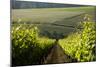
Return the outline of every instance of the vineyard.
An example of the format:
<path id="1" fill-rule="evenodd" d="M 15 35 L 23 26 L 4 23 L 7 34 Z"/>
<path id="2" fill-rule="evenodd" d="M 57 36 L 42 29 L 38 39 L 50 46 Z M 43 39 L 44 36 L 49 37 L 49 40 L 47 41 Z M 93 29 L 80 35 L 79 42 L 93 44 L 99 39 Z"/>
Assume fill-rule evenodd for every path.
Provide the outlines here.
<path id="1" fill-rule="evenodd" d="M 96 40 L 96 36 L 95 23 L 91 22 L 83 22 L 82 27 L 83 27 L 82 31 L 79 31 L 75 33 L 69 35 L 68 37 L 61 40 L 60 39 L 60 44 L 65 51 L 65 53 L 71 55 L 73 57 L 77 58 L 77 59 L 80 63 L 80 61 L 83 62 L 89 61 L 87 62 L 91 61 L 95 61 L 96 59 L 96 55 L 95 57 L 96 53 L 95 52 L 96 48 L 95 50 L 96 46 L 96 42 L 95 44 Z"/>
<path id="2" fill-rule="evenodd" d="M 42 62 L 39 62 L 43 56 L 43 54 L 44 56 L 46 52 L 47 54 L 48 49 L 53 45 L 54 41 L 53 39 L 49 39 L 46 37 L 39 37 L 38 35 L 38 31 L 37 27 L 35 27 L 32 25 L 33 26 L 29 25 L 31 26 L 21 25 L 16 25 L 18 26 L 13 26 L 12 29 L 11 34 L 12 32 L 12 48 L 13 56 L 12 54 L 13 58 L 15 64 L 16 62 L 18 66 L 19 65 L 22 64 L 20 65 L 31 64 L 38 64 Z"/>
<path id="3" fill-rule="evenodd" d="M 85 9 L 87 12 L 86 14 L 83 10 L 83 12 L 79 12 L 79 8 L 76 10 L 75 8 L 71 9 L 70 9 L 67 11 L 75 10 L 75 12 L 73 12 L 73 14 L 68 17 L 69 16 L 65 16 L 68 15 L 66 12 L 64 17 L 64 15 L 63 12 L 60 12 L 61 14 L 54 15 L 59 17 L 53 19 L 53 20 L 56 19 L 58 20 L 56 22 L 48 22 L 52 20 L 48 19 L 50 20 L 44 20 L 46 15 L 42 18 L 38 17 L 41 19 L 44 19 L 42 20 L 38 20 L 36 21 L 40 21 L 35 23 L 35 21 L 33 23 L 33 20 L 35 20 L 37 19 L 35 18 L 32 20 L 28 19 L 27 20 L 31 20 L 27 22 L 26 20 L 17 20 L 19 19 L 13 18 L 16 20 L 12 22 L 11 33 L 12 52 L 12 64 L 13 66 L 34 65 L 42 64 L 59 63 L 65 63 L 80 62 L 84 62 L 95 61 L 96 59 L 96 27 L 95 22 L 94 13 L 89 11 L 90 10 L 86 10 L 86 6 Z M 65 9 L 64 8 L 60 11 L 66 10 L 69 8 Z M 47 17 L 50 18 L 53 16 L 51 15 Z M 42 23 L 45 21 L 46 21 L 46 23 Z M 59 10 L 57 9 L 52 9 L 55 10 Z M 36 12 L 38 10 L 37 8 Z M 83 9 L 85 8 L 80 8 Z M 87 8 L 90 9 L 92 8 Z M 42 9 L 45 10 L 47 9 Z M 70 12 L 68 12 L 69 13 L 70 15 Z M 25 18 L 27 17 L 22 17 Z M 69 22 L 70 20 L 70 23 L 67 22 Z M 27 23 L 30 22 L 32 23 Z M 67 21 L 66 20 L 67 17 Z M 78 20 L 79 19 L 81 20 Z M 59 21 L 60 20 L 62 21 Z M 57 22 L 58 21 L 58 24 Z M 81 22 L 78 22 L 79 21 Z"/>

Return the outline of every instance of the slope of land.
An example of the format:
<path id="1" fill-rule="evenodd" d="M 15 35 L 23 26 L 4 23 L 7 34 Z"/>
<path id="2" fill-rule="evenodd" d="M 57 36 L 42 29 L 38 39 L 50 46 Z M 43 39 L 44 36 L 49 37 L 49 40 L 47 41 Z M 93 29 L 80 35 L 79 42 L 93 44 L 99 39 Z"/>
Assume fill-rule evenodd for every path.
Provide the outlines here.
<path id="1" fill-rule="evenodd" d="M 70 32 L 75 32 L 75 29 L 83 19 L 84 15 L 84 14 L 88 14 L 92 16 L 92 21 L 95 21 L 95 7 L 72 7 L 68 8 L 50 8 L 34 9 L 13 9 L 12 12 L 12 19 L 13 23 L 18 23 L 22 24 L 24 23 L 29 24 L 33 24 L 37 26 L 40 30 L 40 34 L 43 35 L 48 36 L 49 33 L 50 35 L 51 37 L 54 33 L 55 32 L 58 34 L 63 34 L 63 35 L 67 34 L 65 35 L 72 33 Z"/>

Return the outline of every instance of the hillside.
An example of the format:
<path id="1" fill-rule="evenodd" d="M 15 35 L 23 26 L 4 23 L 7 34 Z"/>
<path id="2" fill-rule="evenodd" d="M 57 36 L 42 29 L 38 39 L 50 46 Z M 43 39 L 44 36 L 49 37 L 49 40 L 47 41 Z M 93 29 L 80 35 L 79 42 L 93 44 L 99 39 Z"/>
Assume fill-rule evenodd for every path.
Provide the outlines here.
<path id="1" fill-rule="evenodd" d="M 55 3 L 51 3 L 41 2 L 27 1 L 19 1 L 13 0 L 11 1 L 12 5 L 12 8 L 15 9 L 21 9 L 25 8 L 23 9 L 28 8 L 57 8 L 61 7 L 59 8 L 64 7 L 75 7 L 86 6 L 88 5 L 81 5 L 71 4 L 67 4 Z"/>
<path id="2" fill-rule="evenodd" d="M 40 30 L 40 34 L 48 36 L 49 35 L 51 37 L 53 37 L 53 33 L 61 34 L 61 37 L 66 34 L 68 34 L 75 31 L 76 28 L 74 27 L 77 27 L 81 20 L 82 22 L 84 14 L 88 14 L 92 15 L 93 19 L 94 22 L 95 20 L 95 7 L 74 7 L 72 8 L 53 8 L 37 9 L 13 9 L 12 12 L 12 20 L 14 24 L 19 23 L 23 24 L 24 23 L 29 24 L 33 24 L 33 25 L 35 24 Z"/>

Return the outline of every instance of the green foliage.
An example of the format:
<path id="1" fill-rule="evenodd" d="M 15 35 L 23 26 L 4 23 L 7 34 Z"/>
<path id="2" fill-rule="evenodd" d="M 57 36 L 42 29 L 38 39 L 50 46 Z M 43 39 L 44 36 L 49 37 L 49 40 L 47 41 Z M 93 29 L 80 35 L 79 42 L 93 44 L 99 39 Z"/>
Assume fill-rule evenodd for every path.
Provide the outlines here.
<path id="1" fill-rule="evenodd" d="M 95 44 L 96 40 L 96 28 L 95 30 L 96 26 L 95 28 L 95 23 L 91 22 L 84 22 L 83 24 L 83 28 L 84 28 L 81 35 L 81 45 L 84 47 L 80 48 L 85 50 L 81 53 L 85 54 L 81 56 L 82 60 L 81 61 L 87 60 L 85 61 L 91 61 L 95 60 L 95 48 L 96 44 L 95 46 L 96 42 Z"/>
<path id="2" fill-rule="evenodd" d="M 95 56 L 96 58 L 95 49 L 96 51 L 95 46 L 96 48 L 95 41 L 96 43 L 95 39 L 96 41 L 96 36 L 95 23 L 93 22 L 85 22 L 81 23 L 81 25 L 83 29 L 80 31 L 76 33 L 70 34 L 68 37 L 61 40 L 59 41 L 61 42 L 59 42 L 62 47 L 65 51 L 65 53 L 70 55 L 75 58 L 79 61 L 84 61 L 82 62 L 87 61 L 95 61 L 96 60 Z"/>
<path id="3" fill-rule="evenodd" d="M 38 33 L 39 33 L 39 32 L 38 28 L 34 25 L 26 24 L 15 24 L 13 25 L 12 26 L 11 31 L 12 51 L 12 60 L 13 65 L 20 65 L 37 64 L 41 64 L 43 60 L 41 59 L 45 57 L 48 52 L 49 48 L 51 48 L 55 41 L 55 40 L 47 38 L 48 37 L 40 37 Z M 81 23 L 81 26 L 83 29 L 75 33 L 70 34 L 67 38 L 61 39 L 59 41 L 60 46 L 64 49 L 65 53 L 70 55 L 72 57 L 77 59 L 77 60 L 82 62 L 87 61 L 95 61 L 96 59 L 95 49 L 96 47 L 95 43 L 96 37 L 95 23 L 93 22 L 86 21 Z"/>
<path id="4" fill-rule="evenodd" d="M 37 27 L 33 25 L 24 25 L 26 24 L 21 25 L 20 23 L 20 25 L 16 24 L 18 25 L 13 25 L 12 28 L 11 32 L 11 36 L 12 40 L 11 38 L 12 44 L 12 61 L 13 65 L 21 65 L 36 64 L 40 64 L 42 60 L 41 60 L 46 53 L 47 53 L 49 48 L 53 45 L 54 41 L 54 40 L 49 39 L 45 37 L 39 37 L 38 34 L 39 31 Z"/>
<path id="5" fill-rule="evenodd" d="M 70 34 L 69 33 L 73 31 L 74 29 L 65 27 L 61 27 L 53 25 L 52 24 L 52 28 L 50 24 L 45 24 L 44 20 L 45 21 L 49 23 L 51 23 L 51 21 L 56 23 L 59 24 L 64 24 L 76 26 L 76 23 L 79 24 L 78 21 L 82 21 L 82 17 L 80 16 L 77 17 L 75 16 L 85 12 L 77 12 L 77 9 L 73 14 L 73 12 L 72 9 L 70 10 L 67 9 L 68 12 L 64 11 L 65 13 L 60 13 L 59 16 L 57 16 L 59 12 L 59 11 L 56 10 L 57 15 L 53 16 L 55 15 L 51 12 L 53 14 L 49 14 L 50 13 L 47 9 L 47 14 L 46 15 L 44 15 L 45 13 L 44 9 L 41 13 L 43 14 L 39 14 L 42 16 L 37 16 L 36 13 L 40 13 L 36 11 L 34 12 L 33 12 L 34 10 L 33 9 L 31 14 L 30 11 L 28 15 L 24 15 L 27 13 L 20 13 L 20 15 L 23 14 L 23 17 L 25 17 L 25 19 L 16 19 L 13 23 L 11 30 L 12 52 L 12 64 L 15 65 L 22 65 L 37 64 L 41 64 L 43 61 L 46 55 L 48 54 L 49 48 L 51 48 L 55 41 L 56 40 L 50 39 L 47 37 L 42 37 L 38 36 L 41 35 L 41 32 L 47 34 L 52 37 L 57 38 L 60 40 L 59 41 L 59 43 L 64 50 L 66 54 L 68 54 L 73 58 L 77 59 L 79 62 L 90 61 L 95 61 L 96 59 L 96 44 L 95 46 L 96 34 L 95 23 L 91 21 L 95 20 L 94 19 L 93 17 L 89 18 L 87 17 L 91 17 L 87 14 L 83 21 L 80 25 L 81 30 L 75 31 L 74 33 Z M 37 23 L 37 24 L 31 24 L 32 21 L 33 23 L 36 22 L 31 20 L 34 20 L 33 17 L 30 17 L 29 16 L 34 15 L 32 14 L 35 13 L 34 17 Z M 57 31 L 60 35 L 57 36 L 56 32 L 54 32 L 55 34 L 53 35 L 53 31 Z M 67 18 L 67 19 L 60 21 L 62 17 L 62 16 Z M 68 34 L 69 34 L 67 38 L 63 38 L 64 36 L 62 35 L 66 35 Z M 45 18 L 45 16 L 50 19 L 49 20 Z M 91 11 L 90 9 L 86 11 L 88 12 Z M 28 20 L 26 24 L 23 24 L 27 21 L 25 20 Z M 61 38 L 61 35 L 63 39 L 60 39 L 58 38 Z M 65 9 L 62 9 L 62 11 L 65 10 Z M 66 12 L 67 16 L 65 15 Z M 20 11 L 23 12 L 23 11 L 24 10 Z M 73 16 L 75 18 L 72 18 Z M 54 22 L 54 19 L 57 19 L 55 20 Z M 56 22 L 55 22 L 56 20 L 58 21 Z M 53 12 L 55 11 L 54 9 Z M 70 18 L 67 17 L 72 17 Z M 41 23 L 43 22 L 44 24 Z M 79 8 L 78 10 L 80 10 Z M 48 17 L 47 16 L 47 15 L 48 14 Z M 14 18 L 16 18 L 15 16 Z M 90 19 L 92 18 L 92 20 Z M 36 26 L 34 25 L 38 25 Z"/>

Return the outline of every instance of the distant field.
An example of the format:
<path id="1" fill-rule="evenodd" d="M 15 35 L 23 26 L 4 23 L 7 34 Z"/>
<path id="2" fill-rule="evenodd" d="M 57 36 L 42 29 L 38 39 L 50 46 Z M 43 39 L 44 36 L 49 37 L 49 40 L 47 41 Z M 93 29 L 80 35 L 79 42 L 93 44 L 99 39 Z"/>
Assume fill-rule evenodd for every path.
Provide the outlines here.
<path id="1" fill-rule="evenodd" d="M 22 21 L 26 21 L 26 22 L 28 21 L 32 23 L 40 22 L 40 23 L 53 23 L 57 21 L 63 20 L 64 18 L 69 18 L 74 16 L 79 15 L 85 12 L 80 11 L 80 12 L 67 11 L 67 10 L 63 10 L 61 11 L 60 9 L 58 10 L 58 9 L 55 9 L 55 10 L 54 9 L 22 9 L 20 10 L 21 9 L 13 10 L 13 13 L 12 13 L 13 17 L 12 18 L 13 18 L 13 20 L 17 21 L 17 20 L 21 19 Z M 60 11 L 59 10 L 60 10 Z"/>
<path id="2" fill-rule="evenodd" d="M 95 7 L 74 7 L 70 8 L 49 8 L 33 9 L 13 9 L 12 12 L 12 21 L 16 23 L 18 22 L 22 24 L 24 22 L 30 24 L 30 23 L 32 24 L 36 24 L 39 28 L 42 34 L 46 34 L 44 33 L 47 31 L 50 33 L 55 32 L 55 31 L 60 34 L 68 34 L 76 30 L 74 29 L 76 28 L 68 27 L 71 26 L 75 27 L 79 24 L 78 23 L 82 21 L 83 19 L 84 14 L 88 14 L 92 16 L 92 21 L 95 21 Z M 64 25 L 66 26 L 63 26 Z"/>
<path id="3" fill-rule="evenodd" d="M 23 21 L 27 22 L 28 21 L 32 22 L 33 23 L 40 22 L 45 23 L 45 22 L 49 23 L 47 22 L 51 23 L 62 20 L 62 19 L 67 18 L 71 18 L 71 17 L 79 15 L 83 13 L 89 12 L 95 10 L 95 8 L 93 7 L 74 7 L 72 8 L 46 8 L 42 9 L 44 8 L 38 9 L 16 9 L 12 10 L 12 17 L 13 21 L 18 21 L 20 19 Z"/>

